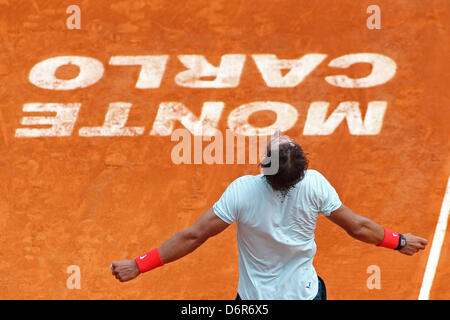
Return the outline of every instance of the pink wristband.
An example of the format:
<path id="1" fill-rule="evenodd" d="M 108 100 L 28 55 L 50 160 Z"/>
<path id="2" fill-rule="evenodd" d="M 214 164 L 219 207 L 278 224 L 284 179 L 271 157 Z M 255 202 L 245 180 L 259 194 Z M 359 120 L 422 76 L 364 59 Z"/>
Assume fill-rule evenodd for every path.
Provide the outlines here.
<path id="1" fill-rule="evenodd" d="M 136 258 L 135 260 L 141 273 L 143 273 L 164 265 L 164 264 L 159 254 L 159 252 L 158 248 L 155 248 L 150 251 Z"/>
<path id="2" fill-rule="evenodd" d="M 383 241 L 377 246 L 393 249 L 395 249 L 398 247 L 400 239 L 400 235 L 399 234 L 388 229 L 387 228 L 383 228 L 384 230 L 384 237 Z"/>

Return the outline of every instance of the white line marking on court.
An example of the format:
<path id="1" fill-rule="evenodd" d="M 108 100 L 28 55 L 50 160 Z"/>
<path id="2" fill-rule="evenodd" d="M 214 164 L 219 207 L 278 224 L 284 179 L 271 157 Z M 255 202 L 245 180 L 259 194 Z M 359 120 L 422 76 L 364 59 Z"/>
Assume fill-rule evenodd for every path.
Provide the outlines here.
<path id="1" fill-rule="evenodd" d="M 445 193 L 443 202 L 441 208 L 440 215 L 436 227 L 428 260 L 423 279 L 421 288 L 418 299 L 421 300 L 428 300 L 440 256 L 441 251 L 445 236 L 448 220 L 450 209 L 450 177 L 449 177 Z"/>

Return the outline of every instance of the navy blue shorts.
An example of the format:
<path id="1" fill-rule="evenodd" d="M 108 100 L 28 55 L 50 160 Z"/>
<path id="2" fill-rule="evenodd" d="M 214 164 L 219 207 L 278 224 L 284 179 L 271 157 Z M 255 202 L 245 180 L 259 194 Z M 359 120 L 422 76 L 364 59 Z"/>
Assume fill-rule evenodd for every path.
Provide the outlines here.
<path id="1" fill-rule="evenodd" d="M 316 296 L 313 300 L 327 300 L 326 287 L 324 282 L 323 279 L 318 276 L 318 292 Z M 238 293 L 235 300 L 242 300 Z"/>

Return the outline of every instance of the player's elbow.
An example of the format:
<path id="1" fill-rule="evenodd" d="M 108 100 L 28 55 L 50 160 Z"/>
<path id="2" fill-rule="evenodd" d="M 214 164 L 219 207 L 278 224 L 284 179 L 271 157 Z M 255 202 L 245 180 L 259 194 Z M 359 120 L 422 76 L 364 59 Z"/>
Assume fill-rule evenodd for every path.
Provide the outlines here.
<path id="1" fill-rule="evenodd" d="M 369 229 L 368 226 L 370 222 L 369 220 L 363 217 L 360 217 L 359 219 L 352 224 L 351 228 L 348 229 L 347 232 L 350 236 L 356 239 L 361 240 L 365 239 L 368 235 L 367 234 Z"/>
<path id="2" fill-rule="evenodd" d="M 204 232 L 203 232 L 197 228 L 193 227 L 189 227 L 191 228 L 186 229 L 184 233 L 185 242 L 186 240 L 194 250 L 196 248 L 198 247 L 206 241 L 207 239 L 205 236 Z"/>

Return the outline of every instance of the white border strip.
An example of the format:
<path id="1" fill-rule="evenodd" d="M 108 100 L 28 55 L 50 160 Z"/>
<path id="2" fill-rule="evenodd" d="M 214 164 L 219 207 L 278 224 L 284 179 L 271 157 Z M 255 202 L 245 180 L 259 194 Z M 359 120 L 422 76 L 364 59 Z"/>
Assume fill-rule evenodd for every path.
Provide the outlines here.
<path id="1" fill-rule="evenodd" d="M 448 220 L 450 209 L 450 177 L 449 177 L 445 193 L 443 202 L 441 208 L 440 215 L 436 227 L 428 260 L 423 279 L 421 288 L 418 299 L 421 300 L 428 300 L 440 256 L 441 251 L 445 236 Z"/>

